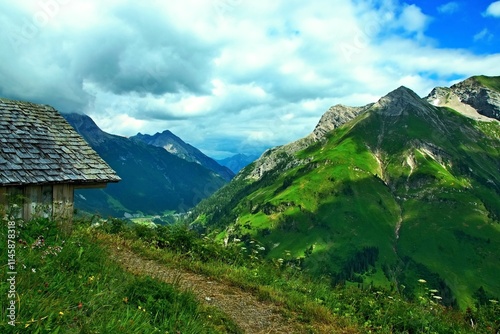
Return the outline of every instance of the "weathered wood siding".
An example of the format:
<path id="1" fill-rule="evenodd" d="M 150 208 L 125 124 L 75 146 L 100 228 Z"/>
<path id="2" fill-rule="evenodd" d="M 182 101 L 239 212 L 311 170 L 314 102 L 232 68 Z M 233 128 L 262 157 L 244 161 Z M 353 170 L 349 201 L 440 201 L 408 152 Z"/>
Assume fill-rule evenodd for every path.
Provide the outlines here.
<path id="1" fill-rule="evenodd" d="M 23 212 L 22 217 L 28 220 L 35 217 L 48 218 L 52 217 L 52 210 L 53 206 L 52 202 L 53 194 L 53 185 L 45 185 L 43 186 L 26 186 L 24 189 L 24 199 Z"/>
<path id="2" fill-rule="evenodd" d="M 74 186 L 69 184 L 57 184 L 55 185 L 32 185 L 21 187 L 0 187 L 0 213 L 8 212 L 7 205 L 11 204 L 9 198 L 18 197 L 23 199 L 22 203 L 19 209 L 18 217 L 27 220 L 38 217 L 47 218 L 51 218 L 55 220 L 63 231 L 70 232 L 71 228 L 74 206 Z"/>
<path id="3" fill-rule="evenodd" d="M 61 230 L 65 233 L 70 233 L 72 226 L 72 222 L 74 207 L 74 186 L 69 184 L 59 184 L 53 186 L 53 217 L 58 224 Z"/>

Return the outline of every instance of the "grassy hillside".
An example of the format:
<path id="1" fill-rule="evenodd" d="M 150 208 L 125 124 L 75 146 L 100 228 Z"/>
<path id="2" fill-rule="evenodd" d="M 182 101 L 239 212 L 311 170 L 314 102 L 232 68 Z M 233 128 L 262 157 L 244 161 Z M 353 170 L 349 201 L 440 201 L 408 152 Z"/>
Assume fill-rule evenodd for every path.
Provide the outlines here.
<path id="1" fill-rule="evenodd" d="M 193 333 L 239 333 L 237 327 L 224 315 L 217 310 L 200 304 L 191 293 L 180 291 L 176 286 L 160 282 L 144 276 L 135 276 L 125 271 L 109 258 L 108 251 L 96 237 L 97 231 L 90 227 L 90 222 L 78 224 L 72 237 L 64 237 L 58 233 L 55 222 L 44 219 L 38 219 L 28 222 L 12 219 L 1 219 L 0 252 L 5 255 L 12 248 L 7 246 L 7 227 L 15 224 L 17 234 L 15 240 L 15 284 L 11 285 L 7 279 L 12 277 L 5 265 L 0 274 L 0 291 L 2 306 L 0 313 L 0 333 Z M 14 301 L 15 319 L 8 318 L 10 301 Z M 11 286 L 15 286 L 15 299 L 7 294 L 13 291 Z M 112 230 L 122 225 L 114 223 Z"/>
<path id="2" fill-rule="evenodd" d="M 498 139 L 499 127 L 497 123 L 479 124 L 451 110 L 424 105 L 419 109 L 406 109 L 400 116 L 394 117 L 374 109 L 331 133 L 325 142 L 320 142 L 294 155 L 301 163 L 296 167 L 285 171 L 279 166 L 254 182 L 244 176 L 252 169 L 251 165 L 234 181 L 198 206 L 193 216 L 195 223 L 224 238 L 235 238 L 244 242 L 254 238 L 263 244 L 268 258 L 293 260 L 312 275 L 330 277 L 332 285 L 340 283 L 384 286 L 399 290 L 407 296 L 414 296 L 419 287 L 418 280 L 425 279 L 445 304 L 466 307 L 474 304 L 474 298 L 480 291 L 490 296 L 500 296 L 500 265 L 498 261 L 500 241 L 500 143 Z"/>
<path id="3" fill-rule="evenodd" d="M 197 234 L 183 225 L 148 227 L 144 225 L 128 225 L 120 220 L 76 222 L 73 234 L 69 237 L 60 236 L 56 228 L 56 223 L 45 219 L 24 222 L 20 220 L 1 219 L 0 252 L 7 254 L 8 226 L 14 221 L 18 233 L 15 244 L 16 268 L 16 312 L 15 327 L 8 324 L 9 283 L 7 269 L 0 273 L 0 291 L 2 298 L 0 330 L 4 333 L 242 333 L 237 324 L 217 308 L 200 304 L 192 293 L 179 291 L 180 283 L 167 284 L 144 275 L 134 267 L 132 275 L 111 259 L 110 254 L 133 252 L 142 256 L 144 264 L 153 260 L 156 266 L 163 265 L 174 273 L 196 272 L 203 276 L 196 284 L 212 285 L 216 279 L 220 291 L 229 291 L 229 296 L 240 290 L 239 299 L 248 293 L 258 298 L 258 303 L 275 305 L 281 317 L 303 333 L 364 333 L 368 332 L 391 333 L 399 332 L 448 333 L 467 333 L 473 330 L 478 333 L 490 333 L 499 330 L 500 306 L 496 300 L 487 300 L 464 313 L 446 308 L 434 297 L 434 293 L 423 280 L 416 292 L 420 298 L 415 302 L 409 302 L 395 290 L 366 287 L 332 287 L 328 280 L 304 275 L 293 258 L 271 261 L 263 259 L 263 245 L 254 240 L 249 240 L 247 249 L 242 248 L 237 240 L 232 240 L 225 245 Z M 234 300 L 243 316 L 255 305 L 244 300 Z"/>

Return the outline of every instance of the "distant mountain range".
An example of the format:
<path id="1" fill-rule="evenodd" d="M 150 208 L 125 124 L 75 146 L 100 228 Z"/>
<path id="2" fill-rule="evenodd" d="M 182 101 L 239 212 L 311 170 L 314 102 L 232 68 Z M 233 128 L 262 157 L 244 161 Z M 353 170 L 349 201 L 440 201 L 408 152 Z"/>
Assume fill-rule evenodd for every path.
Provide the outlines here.
<path id="1" fill-rule="evenodd" d="M 257 160 L 242 170 L 232 181 L 196 207 L 191 216 L 193 226 L 229 241 L 248 243 L 255 239 L 265 246 L 265 256 L 299 266 L 311 274 L 330 278 L 333 285 L 349 282 L 397 289 L 409 296 L 415 296 L 422 287 L 420 281 L 425 280 L 427 289 L 435 289 L 436 299 L 447 305 L 472 306 L 478 295 L 500 297 L 500 159 L 500 77 L 477 76 L 450 87 L 436 88 L 424 99 L 406 87 L 400 87 L 374 103 L 361 107 L 334 106 L 326 112 L 310 135 L 295 142 L 268 150 Z"/>
<path id="2" fill-rule="evenodd" d="M 75 204 L 77 208 L 90 212 L 97 212 L 103 215 L 109 215 L 121 217 L 125 214 L 157 214 L 169 211 L 182 212 L 188 211 L 200 201 L 213 193 L 227 182 L 233 174 L 226 168 L 219 166 L 220 174 L 214 171 L 216 163 L 212 163 L 209 159 L 199 155 L 195 156 L 203 162 L 208 161 L 210 168 L 201 165 L 199 161 L 189 161 L 190 155 L 185 159 L 173 154 L 162 148 L 149 145 L 137 139 L 131 139 L 109 134 L 101 130 L 90 117 L 80 114 L 62 114 L 66 119 L 99 154 L 118 174 L 122 179 L 120 183 L 108 185 L 105 189 L 80 189 L 75 192 Z M 196 149 L 192 148 L 191 152 L 196 153 Z"/>
<path id="3" fill-rule="evenodd" d="M 204 154 L 198 149 L 189 144 L 188 144 L 168 130 L 152 135 L 138 133 L 136 136 L 130 137 L 131 140 L 138 141 L 154 146 L 163 148 L 170 153 L 188 161 L 197 163 L 213 171 L 222 177 L 227 181 L 231 180 L 235 174 L 229 168 L 222 166 L 214 160 Z"/>
<path id="4" fill-rule="evenodd" d="M 232 172 L 236 174 L 242 169 L 257 159 L 260 156 L 252 155 L 241 154 L 237 154 L 235 155 L 224 159 L 218 160 L 217 161 L 218 163 L 229 168 Z"/>

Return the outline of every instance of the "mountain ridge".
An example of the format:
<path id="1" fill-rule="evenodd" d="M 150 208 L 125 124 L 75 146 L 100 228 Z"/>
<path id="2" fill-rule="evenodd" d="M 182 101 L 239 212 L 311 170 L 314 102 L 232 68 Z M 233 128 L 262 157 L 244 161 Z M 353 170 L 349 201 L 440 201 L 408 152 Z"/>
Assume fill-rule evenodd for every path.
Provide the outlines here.
<path id="1" fill-rule="evenodd" d="M 500 127 L 497 122 L 479 122 L 445 106 L 433 105 L 406 87 L 399 87 L 374 103 L 356 109 L 347 117 L 322 117 L 320 127 L 333 129 L 315 138 L 313 133 L 292 143 L 266 151 L 258 160 L 244 169 L 227 185 L 196 207 L 191 218 L 194 226 L 222 237 L 248 241 L 254 239 L 265 245 L 268 258 L 291 258 L 310 274 L 330 276 L 334 285 L 345 281 L 390 286 L 399 290 L 402 284 L 406 287 L 405 294 L 411 297 L 418 289 L 418 279 L 426 279 L 440 294 L 444 304 L 465 307 L 471 304 L 476 290 L 481 289 L 494 296 L 500 296 L 500 285 L 495 277 L 500 276 L 500 268 L 495 262 L 500 244 Z M 480 270 L 482 275 L 473 278 L 468 273 Z M 332 108 L 338 112 L 350 107 L 336 106 Z"/>
<path id="2" fill-rule="evenodd" d="M 174 134 L 170 130 L 166 130 L 161 133 L 157 132 L 156 134 L 152 135 L 138 133 L 138 134 L 129 138 L 132 140 L 141 141 L 149 145 L 163 148 L 170 153 L 175 155 L 187 161 L 197 163 L 213 171 L 222 177 L 227 181 L 231 180 L 235 175 L 229 168 L 222 166 L 215 160 L 207 156 L 198 149 L 191 145 L 186 143 L 180 138 Z"/>
<path id="3" fill-rule="evenodd" d="M 218 189 L 227 182 L 212 171 L 194 162 L 189 162 L 174 155 L 161 148 L 131 140 L 125 137 L 109 134 L 101 130 L 90 117 L 85 114 L 62 114 L 75 129 L 90 145 L 118 174 L 122 179 L 121 183 L 108 185 L 105 189 L 82 189 L 75 192 L 76 207 L 91 212 L 97 211 L 104 215 L 122 216 L 126 214 L 160 214 L 168 211 L 185 212 L 189 210 L 201 200 Z"/>

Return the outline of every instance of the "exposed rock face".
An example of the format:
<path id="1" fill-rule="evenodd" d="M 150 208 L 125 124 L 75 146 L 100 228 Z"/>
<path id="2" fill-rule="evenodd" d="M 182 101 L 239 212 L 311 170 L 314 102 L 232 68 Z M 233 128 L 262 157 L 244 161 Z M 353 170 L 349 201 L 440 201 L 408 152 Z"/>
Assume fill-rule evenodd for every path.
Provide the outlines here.
<path id="1" fill-rule="evenodd" d="M 382 98 L 373 105 L 373 108 L 376 108 L 380 110 L 380 112 L 387 116 L 399 116 L 406 110 L 431 111 L 432 107 L 415 93 L 410 89 L 402 86 L 397 89 L 391 92 Z"/>
<path id="2" fill-rule="evenodd" d="M 388 116 L 399 116 L 406 110 L 416 110 L 424 112 L 432 111 L 433 107 L 411 90 L 405 87 L 400 87 L 382 98 L 376 103 L 369 104 L 362 107 L 350 107 L 342 105 L 336 105 L 332 107 L 323 115 L 312 133 L 306 137 L 286 145 L 271 149 L 265 152 L 255 163 L 248 177 L 256 180 L 261 179 L 265 172 L 274 170 L 278 165 L 282 171 L 291 168 L 305 162 L 297 159 L 294 154 L 295 153 L 306 148 L 316 142 L 323 140 L 327 133 L 349 122 L 365 112 L 372 110 L 383 113 Z"/>
<path id="3" fill-rule="evenodd" d="M 482 115 L 500 120 L 500 93 L 483 85 L 474 77 L 473 77 L 450 87 L 451 91 L 456 95 L 460 101 L 469 105 L 478 111 Z"/>
<path id="4" fill-rule="evenodd" d="M 286 145 L 270 149 L 263 153 L 260 158 L 255 161 L 250 172 L 247 176 L 247 178 L 257 180 L 261 179 L 264 174 L 269 171 L 274 171 L 279 166 L 282 171 L 292 168 L 300 164 L 300 160 L 295 157 L 294 153 L 306 148 L 315 142 L 311 134 L 306 137 Z M 240 175 L 236 175 L 237 179 Z"/>
<path id="5" fill-rule="evenodd" d="M 322 117 L 312 133 L 308 136 L 292 143 L 268 150 L 256 161 L 247 177 L 254 179 L 260 179 L 268 171 L 275 170 L 278 165 L 283 171 L 305 162 L 297 159 L 294 153 L 304 149 L 316 142 L 323 140 L 327 133 L 347 123 L 365 112 L 374 112 L 391 117 L 396 117 L 408 112 L 414 112 L 427 116 L 429 121 L 436 123 L 437 128 L 443 128 L 435 114 L 435 106 L 447 106 L 469 117 L 479 120 L 492 120 L 492 117 L 500 120 L 500 93 L 483 85 L 474 77 L 448 88 L 436 87 L 426 98 L 422 98 L 409 88 L 401 86 L 380 99 L 375 103 L 360 107 L 350 107 L 342 105 L 336 105 L 330 108 Z M 436 150 L 426 149 L 431 153 Z"/>
<path id="6" fill-rule="evenodd" d="M 450 88 L 444 87 L 436 87 L 426 98 L 430 103 L 436 106 L 445 106 L 453 109 L 468 117 L 482 121 L 487 121 L 500 120 L 500 93 L 482 84 L 475 76 L 464 81 L 454 85 Z"/>
<path id="7" fill-rule="evenodd" d="M 344 124 L 352 120 L 359 115 L 367 110 L 370 105 L 363 107 L 352 107 L 341 105 L 336 105 L 330 108 L 321 118 L 316 127 L 311 135 L 315 141 L 322 140 L 327 133 Z"/>
<path id="8" fill-rule="evenodd" d="M 493 121 L 493 119 L 480 114 L 476 109 L 469 105 L 461 101 L 459 97 L 448 87 L 438 87 L 433 89 L 429 95 L 426 98 L 429 103 L 435 106 L 443 107 L 447 107 L 455 110 L 463 115 L 476 120 L 485 121 Z"/>
<path id="9" fill-rule="evenodd" d="M 327 133 L 347 123 L 368 110 L 374 104 L 370 104 L 363 107 L 350 107 L 342 105 L 336 105 L 330 108 L 322 117 L 311 134 L 303 138 L 289 144 L 268 150 L 256 161 L 248 177 L 255 180 L 261 179 L 265 172 L 273 170 L 278 166 L 283 170 L 292 168 L 304 162 L 297 159 L 294 154 L 295 153 L 306 148 L 316 142 L 323 140 Z"/>

